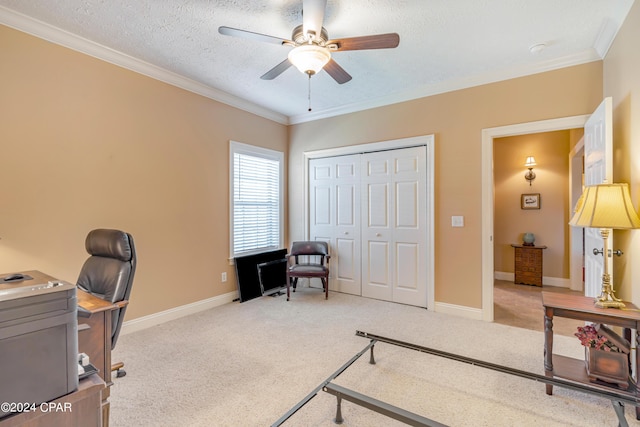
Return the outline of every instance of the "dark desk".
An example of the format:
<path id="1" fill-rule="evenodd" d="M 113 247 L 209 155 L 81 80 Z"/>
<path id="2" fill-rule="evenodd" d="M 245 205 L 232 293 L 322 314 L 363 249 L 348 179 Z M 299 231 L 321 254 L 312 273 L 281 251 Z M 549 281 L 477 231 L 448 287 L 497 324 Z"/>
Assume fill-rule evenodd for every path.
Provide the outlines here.
<path id="1" fill-rule="evenodd" d="M 90 312 L 90 318 L 78 317 L 78 352 L 88 354 L 91 363 L 99 370 L 99 374 L 106 386 L 101 394 L 102 426 L 109 427 L 109 405 L 110 388 L 112 384 L 111 369 L 111 342 L 112 320 L 112 311 L 118 308 L 118 305 L 100 299 L 77 288 L 77 304 Z M 31 275 L 35 282 L 44 283 L 58 279 L 38 271 L 27 271 L 21 273 Z"/>
<path id="2" fill-rule="evenodd" d="M 100 375 L 106 384 L 106 387 L 102 395 L 103 426 L 108 427 L 109 413 L 110 405 L 108 399 L 110 395 L 110 387 L 113 383 L 111 373 L 111 346 L 112 324 L 112 311 L 119 307 L 115 304 L 110 303 L 78 289 L 77 294 L 78 305 L 89 311 L 91 314 L 89 318 L 78 317 L 78 351 L 88 355 L 92 364 L 98 369 Z"/>
<path id="3" fill-rule="evenodd" d="M 47 403 L 37 406 L 34 411 L 21 413 L 8 416 L 0 420 L 0 427 L 44 427 L 59 426 L 98 427 L 103 426 L 101 413 L 102 401 L 101 393 L 105 388 L 105 383 L 96 373 L 78 382 L 79 386 L 76 391 Z"/>
<path id="4" fill-rule="evenodd" d="M 596 384 L 589 381 L 586 371 L 584 359 L 576 359 L 553 354 L 553 317 L 556 316 L 621 327 L 635 331 L 635 343 L 632 342 L 632 347 L 637 347 L 640 337 L 639 333 L 640 327 L 640 314 L 637 307 L 629 302 L 625 302 L 627 310 L 595 307 L 593 298 L 549 292 L 542 292 L 542 301 L 544 309 L 544 325 L 545 329 L 544 360 L 545 375 L 549 377 L 558 377 L 584 383 L 603 389 L 612 388 L 605 385 Z M 640 393 L 634 385 L 630 384 L 627 391 L 614 387 L 617 393 L 626 394 L 638 400 Z M 636 350 L 635 363 L 636 373 L 640 373 L 640 351 Z M 546 385 L 546 393 L 551 396 L 553 387 L 552 385 Z M 640 421 L 640 407 L 636 406 L 636 418 Z"/>

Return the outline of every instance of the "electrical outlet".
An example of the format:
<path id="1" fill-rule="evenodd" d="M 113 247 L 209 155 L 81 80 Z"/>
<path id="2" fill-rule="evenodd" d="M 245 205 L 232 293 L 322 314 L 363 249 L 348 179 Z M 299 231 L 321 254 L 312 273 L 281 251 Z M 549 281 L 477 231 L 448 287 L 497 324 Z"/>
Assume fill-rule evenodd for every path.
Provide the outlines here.
<path id="1" fill-rule="evenodd" d="M 225 272 L 224 271 L 221 275 L 221 280 L 223 283 L 227 281 L 227 273 Z"/>

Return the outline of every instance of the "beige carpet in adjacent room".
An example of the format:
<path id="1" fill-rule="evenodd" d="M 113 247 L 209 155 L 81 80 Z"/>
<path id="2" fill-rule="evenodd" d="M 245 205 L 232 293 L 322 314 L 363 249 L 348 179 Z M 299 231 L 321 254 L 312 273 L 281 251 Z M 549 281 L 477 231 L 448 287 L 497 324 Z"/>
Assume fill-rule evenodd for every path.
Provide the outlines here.
<path id="1" fill-rule="evenodd" d="M 300 288 L 287 303 L 285 297 L 263 297 L 243 303 L 233 303 L 120 337 L 113 359 L 126 362 L 127 377 L 115 379 L 111 392 L 111 427 L 152 426 L 269 426 L 365 346 L 369 340 L 355 336 L 356 329 L 528 371 L 543 374 L 543 332 L 535 331 L 436 313 L 424 309 L 331 292 L 327 301 L 320 289 Z M 556 387 L 553 396 L 546 396 L 544 384 L 378 342 L 375 348 L 377 365 L 369 365 L 367 353 L 333 382 L 450 426 L 617 426 L 617 419 L 609 401 Z M 286 422 L 284 426 L 334 426 L 336 398 L 322 391 Z M 404 424 L 343 401 L 344 426 L 392 426 Z M 583 359 L 584 351 L 575 337 L 555 335 L 554 352 Z M 640 426 L 631 407 L 626 407 L 627 420 L 631 426 Z"/>

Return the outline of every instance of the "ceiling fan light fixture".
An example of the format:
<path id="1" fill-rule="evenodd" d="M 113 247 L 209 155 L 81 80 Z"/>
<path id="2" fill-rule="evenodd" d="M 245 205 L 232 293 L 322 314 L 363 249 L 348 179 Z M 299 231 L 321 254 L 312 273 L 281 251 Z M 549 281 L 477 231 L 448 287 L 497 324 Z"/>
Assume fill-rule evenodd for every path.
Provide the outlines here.
<path id="1" fill-rule="evenodd" d="M 299 70 L 303 73 L 310 75 L 316 74 L 318 72 L 331 60 L 331 53 L 327 48 L 313 44 L 306 44 L 297 47 L 290 51 L 288 55 L 289 61 Z"/>

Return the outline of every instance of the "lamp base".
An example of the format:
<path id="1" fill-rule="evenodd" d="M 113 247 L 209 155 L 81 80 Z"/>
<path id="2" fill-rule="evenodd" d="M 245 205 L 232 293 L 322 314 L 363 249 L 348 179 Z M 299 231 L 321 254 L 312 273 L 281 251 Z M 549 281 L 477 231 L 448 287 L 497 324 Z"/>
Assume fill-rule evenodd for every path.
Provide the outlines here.
<path id="1" fill-rule="evenodd" d="M 595 301 L 595 306 L 601 308 L 615 308 L 620 309 L 626 307 L 622 300 L 616 297 L 612 286 L 610 276 L 608 272 L 608 266 L 607 257 L 609 253 L 608 242 L 609 230 L 604 228 L 599 230 L 603 239 L 604 247 L 602 252 L 604 257 L 604 271 L 602 277 L 602 283 L 601 294 Z"/>
<path id="2" fill-rule="evenodd" d="M 625 303 L 618 301 L 612 301 L 604 300 L 606 301 L 596 300 L 595 305 L 596 307 L 603 308 L 613 308 L 620 309 L 625 307 Z"/>
<path id="3" fill-rule="evenodd" d="M 614 296 L 609 292 L 603 291 L 601 295 L 596 299 L 594 303 L 596 307 L 603 308 L 615 308 L 620 309 L 625 307 L 625 304 L 619 299 Z"/>

